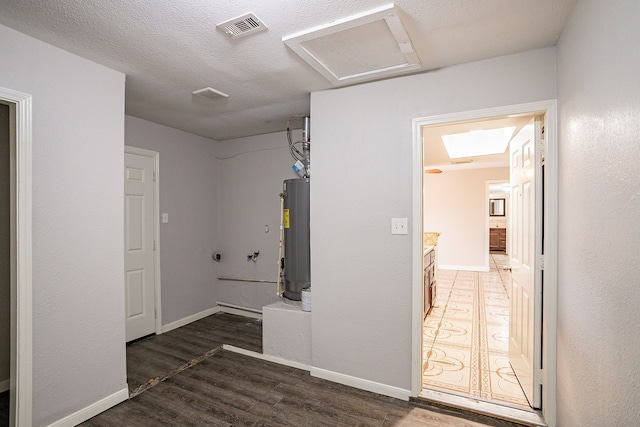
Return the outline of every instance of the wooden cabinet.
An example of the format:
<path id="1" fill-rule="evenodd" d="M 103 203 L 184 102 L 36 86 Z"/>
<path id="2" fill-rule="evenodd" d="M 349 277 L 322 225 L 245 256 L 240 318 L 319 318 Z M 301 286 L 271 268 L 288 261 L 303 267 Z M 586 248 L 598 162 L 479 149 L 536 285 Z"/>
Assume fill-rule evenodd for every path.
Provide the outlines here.
<path id="1" fill-rule="evenodd" d="M 490 236 L 489 249 L 492 251 L 506 251 L 506 228 L 490 228 Z"/>
<path id="2" fill-rule="evenodd" d="M 435 248 L 432 248 L 424 254 L 423 265 L 424 266 L 423 283 L 424 287 L 423 292 L 424 296 L 423 313 L 423 319 L 427 315 L 435 300 L 435 288 L 436 256 Z"/>

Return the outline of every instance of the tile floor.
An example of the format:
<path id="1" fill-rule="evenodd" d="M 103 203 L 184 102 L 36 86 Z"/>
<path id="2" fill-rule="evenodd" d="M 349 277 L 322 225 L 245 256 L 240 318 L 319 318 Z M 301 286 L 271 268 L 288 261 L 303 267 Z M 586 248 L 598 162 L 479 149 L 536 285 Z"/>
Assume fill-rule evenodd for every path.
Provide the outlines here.
<path id="1" fill-rule="evenodd" d="M 437 270 L 437 294 L 434 306 L 424 322 L 423 333 L 423 387 L 472 397 L 522 409 L 529 409 L 528 403 L 508 362 L 509 301 L 507 287 L 510 272 L 501 268 L 509 262 L 506 255 L 490 254 L 490 272 L 478 272 L 447 270 Z"/>

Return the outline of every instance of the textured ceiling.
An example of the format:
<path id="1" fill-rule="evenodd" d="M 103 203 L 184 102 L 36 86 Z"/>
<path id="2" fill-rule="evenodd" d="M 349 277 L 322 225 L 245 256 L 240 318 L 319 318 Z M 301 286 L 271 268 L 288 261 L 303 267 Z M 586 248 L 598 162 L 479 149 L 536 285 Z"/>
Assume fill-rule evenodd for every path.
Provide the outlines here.
<path id="1" fill-rule="evenodd" d="M 192 0 L 188 1 L 168 0 L 0 0 L 0 23 L 126 74 L 126 114 L 219 140 L 283 130 L 288 118 L 309 113 L 309 92 L 335 87 L 282 43 L 283 37 L 391 3 L 378 0 Z M 461 63 L 537 48 L 554 46 L 576 0 L 396 0 L 401 19 L 421 61 L 421 72 Z M 267 25 L 268 30 L 234 40 L 215 28 L 217 24 L 252 11 Z M 229 98 L 211 100 L 192 95 L 193 91 L 208 86 L 228 94 Z"/>

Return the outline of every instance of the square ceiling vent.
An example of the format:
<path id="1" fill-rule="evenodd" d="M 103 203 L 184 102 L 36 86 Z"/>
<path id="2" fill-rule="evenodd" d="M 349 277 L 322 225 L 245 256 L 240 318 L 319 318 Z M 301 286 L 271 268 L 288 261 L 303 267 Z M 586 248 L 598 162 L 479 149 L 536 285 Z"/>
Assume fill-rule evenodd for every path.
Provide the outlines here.
<path id="1" fill-rule="evenodd" d="M 217 28 L 223 31 L 232 38 L 235 39 L 257 32 L 267 30 L 267 27 L 254 13 L 250 12 L 246 14 L 215 25 Z"/>
<path id="2" fill-rule="evenodd" d="M 420 69 L 420 62 L 409 37 L 398 15 L 398 10 L 393 3 L 369 11 L 304 31 L 283 37 L 282 41 L 321 74 L 335 85 L 349 84 L 387 77 Z"/>

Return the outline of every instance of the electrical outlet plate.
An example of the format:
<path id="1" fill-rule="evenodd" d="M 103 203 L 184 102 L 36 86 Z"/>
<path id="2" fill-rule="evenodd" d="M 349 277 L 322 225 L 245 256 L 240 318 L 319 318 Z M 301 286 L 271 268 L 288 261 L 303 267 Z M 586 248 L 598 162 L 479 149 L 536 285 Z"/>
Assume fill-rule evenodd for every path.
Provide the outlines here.
<path id="1" fill-rule="evenodd" d="M 391 221 L 391 234 L 403 235 L 407 235 L 408 233 L 408 218 L 392 218 Z"/>

